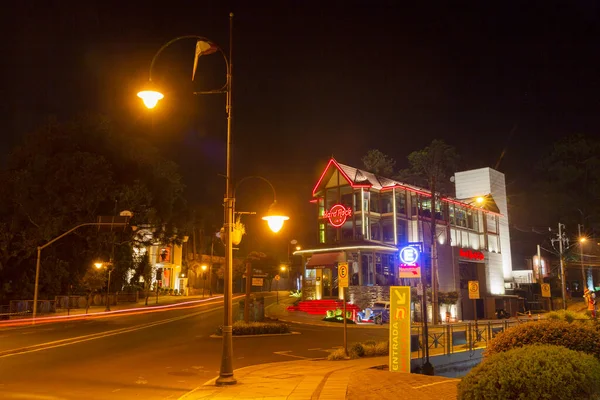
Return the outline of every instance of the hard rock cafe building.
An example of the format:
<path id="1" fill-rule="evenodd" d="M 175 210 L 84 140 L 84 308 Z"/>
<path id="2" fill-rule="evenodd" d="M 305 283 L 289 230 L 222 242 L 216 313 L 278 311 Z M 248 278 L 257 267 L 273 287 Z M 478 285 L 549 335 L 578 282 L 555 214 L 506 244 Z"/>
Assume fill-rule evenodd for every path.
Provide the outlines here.
<path id="1" fill-rule="evenodd" d="M 440 315 L 448 311 L 458 320 L 472 320 L 476 307 L 478 318 L 493 318 L 496 309 L 502 308 L 513 315 L 517 313 L 517 297 L 505 294 L 513 283 L 505 181 L 503 174 L 490 168 L 484 168 L 454 173 L 456 197 L 444 197 L 436 203 L 436 211 L 431 211 L 431 193 L 427 190 L 373 174 L 338 162 L 331 158 L 312 191 L 318 235 L 318 244 L 311 249 L 304 249 L 293 253 L 303 258 L 303 300 L 336 299 L 342 297 L 337 284 L 337 268 L 339 262 L 347 262 L 349 267 L 349 301 L 354 302 L 359 295 L 373 300 L 389 300 L 389 286 L 398 285 L 417 286 L 421 279 L 404 277 L 417 267 L 423 274 L 430 270 L 431 220 L 435 215 L 438 261 L 438 293 L 457 292 L 460 298 L 456 304 L 440 304 Z M 479 300 L 469 300 L 468 281 L 479 281 Z M 401 259 L 401 254 L 418 256 L 417 261 Z M 406 251 L 407 246 L 418 251 Z"/>

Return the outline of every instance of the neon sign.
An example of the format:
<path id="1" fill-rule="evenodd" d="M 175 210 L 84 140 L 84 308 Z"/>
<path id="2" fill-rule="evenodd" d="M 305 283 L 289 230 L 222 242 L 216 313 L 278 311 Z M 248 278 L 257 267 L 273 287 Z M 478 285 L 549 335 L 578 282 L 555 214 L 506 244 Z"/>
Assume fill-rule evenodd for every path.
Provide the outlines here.
<path id="1" fill-rule="evenodd" d="M 463 249 L 459 249 L 459 256 L 463 258 L 466 258 L 472 260 L 480 261 L 484 260 L 485 257 L 483 253 L 479 251 L 469 250 Z"/>
<path id="2" fill-rule="evenodd" d="M 334 204 L 330 210 L 325 210 L 323 217 L 329 220 L 330 224 L 335 227 L 341 227 L 346 221 L 348 217 L 352 215 L 352 209 L 341 204 Z"/>
<path id="3" fill-rule="evenodd" d="M 419 250 L 414 247 L 410 246 L 406 246 L 400 250 L 399 256 L 403 264 L 412 264 L 416 263 L 419 257 Z"/>

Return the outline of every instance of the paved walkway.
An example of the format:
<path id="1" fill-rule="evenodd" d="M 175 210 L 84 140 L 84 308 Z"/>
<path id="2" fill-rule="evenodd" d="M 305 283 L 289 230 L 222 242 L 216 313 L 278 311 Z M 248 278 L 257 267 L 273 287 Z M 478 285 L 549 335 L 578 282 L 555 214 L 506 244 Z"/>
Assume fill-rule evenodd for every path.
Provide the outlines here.
<path id="1" fill-rule="evenodd" d="M 388 357 L 377 357 L 356 360 L 340 361 L 295 361 L 255 365 L 236 370 L 234 375 L 238 382 L 236 385 L 219 387 L 215 385 L 214 379 L 179 398 L 179 400 L 232 399 L 278 399 L 297 400 L 312 399 L 335 400 L 350 398 L 363 399 L 367 395 L 376 395 L 378 399 L 415 399 L 448 400 L 456 398 L 456 385 L 459 380 L 402 373 L 392 373 L 385 370 L 375 370 L 370 368 L 388 364 Z M 383 386 L 358 378 L 368 372 L 381 375 L 388 384 Z"/>

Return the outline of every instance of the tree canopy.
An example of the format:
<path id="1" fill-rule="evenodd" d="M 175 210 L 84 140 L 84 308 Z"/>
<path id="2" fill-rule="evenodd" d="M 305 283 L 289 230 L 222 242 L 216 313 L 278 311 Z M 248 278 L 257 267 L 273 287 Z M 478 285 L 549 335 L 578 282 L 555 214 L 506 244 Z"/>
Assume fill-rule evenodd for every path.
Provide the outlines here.
<path id="1" fill-rule="evenodd" d="M 11 153 L 6 167 L 1 171 L 0 226 L 0 303 L 10 298 L 32 298 L 36 248 L 79 224 L 96 221 L 99 215 L 109 216 L 124 210 L 132 211 L 134 215 L 131 225 L 145 224 L 168 227 L 160 231 L 172 237 L 172 229 L 185 205 L 182 198 L 184 187 L 176 164 L 166 159 L 157 149 L 133 132 L 101 116 L 85 116 L 76 120 L 65 122 L 50 121 L 26 137 L 22 144 Z M 95 228 L 82 228 L 43 250 L 40 283 L 41 298 L 59 293 L 69 285 L 80 281 L 90 267 L 92 259 L 115 257 L 115 285 L 121 284 L 118 278 L 124 279 L 126 270 L 133 268 L 131 254 L 131 232 L 102 232 Z"/>
<path id="2" fill-rule="evenodd" d="M 375 149 L 371 149 L 361 159 L 364 165 L 365 170 L 384 177 L 392 177 L 394 173 L 394 169 L 396 162 L 394 159 L 383 153 L 379 150 Z"/>

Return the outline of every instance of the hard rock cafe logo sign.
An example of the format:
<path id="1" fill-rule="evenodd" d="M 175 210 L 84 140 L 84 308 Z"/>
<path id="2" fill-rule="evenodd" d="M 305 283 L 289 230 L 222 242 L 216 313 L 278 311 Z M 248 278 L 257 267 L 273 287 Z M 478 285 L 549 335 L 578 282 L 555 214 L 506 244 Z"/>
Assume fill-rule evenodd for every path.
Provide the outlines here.
<path id="1" fill-rule="evenodd" d="M 468 249 L 459 249 L 459 257 L 464 258 L 466 258 L 470 260 L 482 261 L 485 257 L 483 253 L 479 251 L 476 251 Z"/>
<path id="2" fill-rule="evenodd" d="M 348 217 L 352 215 L 352 209 L 341 204 L 335 204 L 329 210 L 325 210 L 323 217 L 329 220 L 330 224 L 335 227 L 341 227 L 346 221 Z"/>

